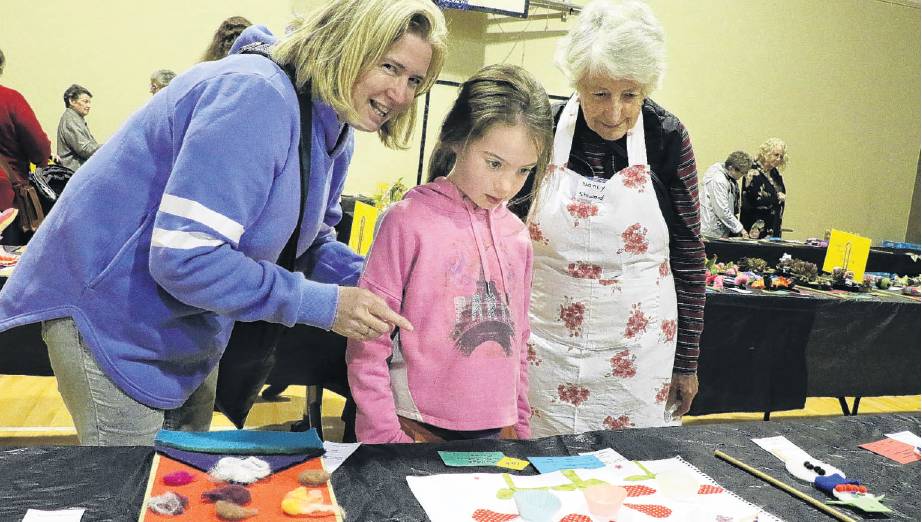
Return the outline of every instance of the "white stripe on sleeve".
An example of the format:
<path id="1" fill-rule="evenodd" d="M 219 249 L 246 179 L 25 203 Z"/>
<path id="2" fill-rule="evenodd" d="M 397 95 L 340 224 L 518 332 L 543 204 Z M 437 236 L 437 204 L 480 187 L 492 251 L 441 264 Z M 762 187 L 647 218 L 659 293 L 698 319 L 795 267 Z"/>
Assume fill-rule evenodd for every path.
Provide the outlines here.
<path id="1" fill-rule="evenodd" d="M 229 218 L 208 208 L 197 201 L 168 194 L 164 194 L 158 211 L 195 221 L 206 226 L 226 237 L 234 244 L 239 243 L 240 238 L 244 232 L 244 227 L 240 224 Z"/>
<path id="2" fill-rule="evenodd" d="M 201 233 L 167 230 L 158 228 L 154 228 L 152 234 L 152 239 L 151 246 L 156 247 L 178 249 L 184 250 L 202 247 L 218 247 L 226 242 Z"/>

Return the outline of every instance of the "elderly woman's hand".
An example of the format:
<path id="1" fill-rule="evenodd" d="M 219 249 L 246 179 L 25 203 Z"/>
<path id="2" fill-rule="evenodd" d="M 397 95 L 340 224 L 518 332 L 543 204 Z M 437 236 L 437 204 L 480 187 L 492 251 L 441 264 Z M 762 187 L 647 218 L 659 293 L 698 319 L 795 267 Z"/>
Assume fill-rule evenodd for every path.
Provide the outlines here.
<path id="1" fill-rule="evenodd" d="M 411 331 L 413 327 L 407 319 L 393 311 L 384 300 L 366 289 L 350 287 L 339 287 L 339 300 L 336 311 L 336 315 L 331 330 L 346 337 L 359 340 L 366 340 L 373 339 L 390 332 L 394 326 Z"/>
<path id="2" fill-rule="evenodd" d="M 674 409 L 673 417 L 678 418 L 687 413 L 690 409 L 693 399 L 697 395 L 699 386 L 697 374 L 673 373 L 669 394 L 666 404 L 666 410 L 670 411 Z"/>

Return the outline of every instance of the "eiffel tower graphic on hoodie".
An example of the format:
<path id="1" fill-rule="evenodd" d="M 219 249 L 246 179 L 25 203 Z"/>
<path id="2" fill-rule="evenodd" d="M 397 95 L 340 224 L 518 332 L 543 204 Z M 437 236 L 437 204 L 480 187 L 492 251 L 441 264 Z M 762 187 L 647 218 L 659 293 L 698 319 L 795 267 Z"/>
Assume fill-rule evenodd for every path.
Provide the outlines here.
<path id="1" fill-rule="evenodd" d="M 515 335 L 515 325 L 507 304 L 508 298 L 504 299 L 500 298 L 494 281 L 486 281 L 482 270 L 476 286 L 476 292 L 468 298 L 463 296 L 455 296 L 455 323 L 451 336 L 456 348 L 466 356 L 470 356 L 476 348 L 488 341 L 493 341 L 500 345 L 507 357 L 512 355 L 512 345 Z"/>

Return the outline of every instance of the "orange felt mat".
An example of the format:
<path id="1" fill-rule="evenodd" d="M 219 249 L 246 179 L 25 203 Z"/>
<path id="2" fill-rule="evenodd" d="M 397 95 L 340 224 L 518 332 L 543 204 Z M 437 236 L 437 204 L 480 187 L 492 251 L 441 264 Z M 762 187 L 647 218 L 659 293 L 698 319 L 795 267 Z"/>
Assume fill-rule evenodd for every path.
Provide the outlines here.
<path id="1" fill-rule="evenodd" d="M 215 504 L 202 501 L 201 496 L 203 492 L 222 486 L 224 483 L 212 481 L 207 473 L 163 455 L 155 454 L 150 477 L 145 498 L 139 518 L 139 522 L 165 521 L 178 522 L 183 520 L 196 521 L 223 521 L 215 514 Z M 326 514 L 319 516 L 291 516 L 284 513 L 281 508 L 281 501 L 286 493 L 301 486 L 297 476 L 305 470 L 323 469 L 322 459 L 318 457 L 273 474 L 245 487 L 251 492 L 252 500 L 246 507 L 258 509 L 259 513 L 255 516 L 245 519 L 248 522 L 296 520 L 315 522 L 343 522 L 339 515 Z M 147 502 L 150 497 L 163 494 L 168 491 L 173 491 L 189 498 L 189 505 L 183 515 L 169 516 L 155 513 L 147 508 Z M 177 471 L 186 471 L 196 478 L 193 482 L 182 486 L 168 486 L 163 483 L 163 477 Z M 323 486 L 307 488 L 320 491 L 325 503 L 337 503 L 329 482 Z"/>

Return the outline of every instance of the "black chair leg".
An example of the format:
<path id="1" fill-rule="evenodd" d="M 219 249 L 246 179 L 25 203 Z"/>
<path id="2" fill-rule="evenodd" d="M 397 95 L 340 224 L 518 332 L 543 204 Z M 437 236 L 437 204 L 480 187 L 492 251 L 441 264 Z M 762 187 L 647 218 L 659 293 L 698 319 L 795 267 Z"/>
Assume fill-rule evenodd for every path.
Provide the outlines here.
<path id="1" fill-rule="evenodd" d="M 352 443 L 357 442 L 357 439 L 355 431 L 355 425 L 357 408 L 354 401 L 350 397 L 346 401 L 341 418 L 344 422 L 343 443 Z"/>
<path id="2" fill-rule="evenodd" d="M 771 411 L 765 411 L 763 415 L 763 421 L 769 421 L 770 419 Z"/>
<path id="3" fill-rule="evenodd" d="M 851 411 L 851 415 L 857 415 L 858 411 L 859 405 L 861 398 L 860 396 L 856 396 L 854 400 L 853 405 Z"/>
<path id="4" fill-rule="evenodd" d="M 844 416 L 846 416 L 850 415 L 850 410 L 846 400 L 845 397 L 838 397 L 838 400 Z"/>
<path id="5" fill-rule="evenodd" d="M 321 415 L 322 403 L 322 396 L 323 390 L 322 386 L 316 385 L 308 385 L 306 390 L 305 407 L 305 412 L 301 420 L 295 423 L 291 427 L 291 431 L 306 431 L 312 428 L 316 429 L 319 437 L 323 440 L 322 413 Z"/>

